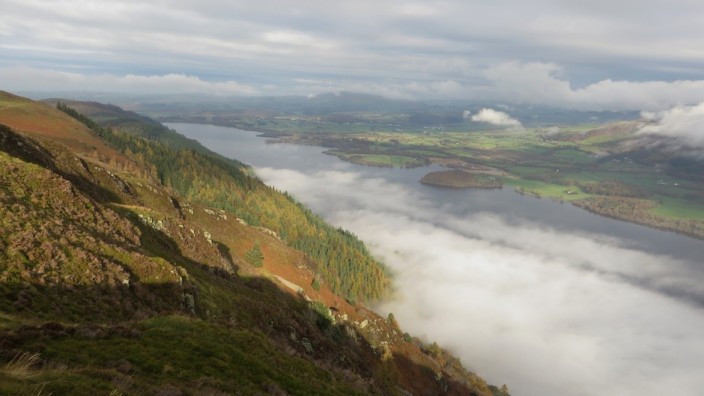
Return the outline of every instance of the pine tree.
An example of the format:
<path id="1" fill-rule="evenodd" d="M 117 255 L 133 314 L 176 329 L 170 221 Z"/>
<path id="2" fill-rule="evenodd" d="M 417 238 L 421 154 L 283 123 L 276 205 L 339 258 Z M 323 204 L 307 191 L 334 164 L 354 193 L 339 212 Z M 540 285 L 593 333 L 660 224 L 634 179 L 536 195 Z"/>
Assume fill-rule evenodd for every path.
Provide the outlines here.
<path id="1" fill-rule="evenodd" d="M 263 267 L 263 262 L 264 256 L 262 251 L 258 242 L 255 243 L 253 248 L 245 253 L 245 260 L 250 264 L 255 267 Z"/>

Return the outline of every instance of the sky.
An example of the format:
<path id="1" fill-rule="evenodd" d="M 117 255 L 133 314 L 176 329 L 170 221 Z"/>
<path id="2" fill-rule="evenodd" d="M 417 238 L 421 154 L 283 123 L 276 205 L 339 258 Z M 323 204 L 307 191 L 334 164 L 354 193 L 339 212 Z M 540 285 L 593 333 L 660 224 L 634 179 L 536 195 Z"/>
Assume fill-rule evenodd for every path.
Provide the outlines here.
<path id="1" fill-rule="evenodd" d="M 17 92 L 90 91 L 146 94 L 207 93 L 222 95 L 313 95 L 325 92 L 354 91 L 415 100 L 462 100 L 567 107 L 578 109 L 606 109 L 663 112 L 675 107 L 704 103 L 704 31 L 700 28 L 704 15 L 704 3 L 696 0 L 584 1 L 560 0 L 442 1 L 368 0 L 228 1 L 222 0 L 174 1 L 0 0 L 0 88 Z"/>

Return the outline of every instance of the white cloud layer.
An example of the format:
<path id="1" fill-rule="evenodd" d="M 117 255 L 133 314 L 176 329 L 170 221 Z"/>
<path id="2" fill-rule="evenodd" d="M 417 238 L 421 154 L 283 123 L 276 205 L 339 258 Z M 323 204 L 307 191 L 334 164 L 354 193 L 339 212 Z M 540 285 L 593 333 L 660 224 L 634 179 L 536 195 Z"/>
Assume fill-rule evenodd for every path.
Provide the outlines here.
<path id="1" fill-rule="evenodd" d="M 0 79 L 3 83 L 2 89 L 19 92 L 84 91 L 147 94 L 189 93 L 239 95 L 253 95 L 290 94 L 309 95 L 327 92 L 342 91 L 373 93 L 391 98 L 421 100 L 426 99 L 454 99 L 501 102 L 588 110 L 637 111 L 661 111 L 674 107 L 704 102 L 704 80 L 665 82 L 661 81 L 637 82 L 606 80 L 577 89 L 572 88 L 569 82 L 560 78 L 564 69 L 554 64 L 510 62 L 491 67 L 483 73 L 488 81 L 477 87 L 451 79 L 438 81 L 411 81 L 387 80 L 382 83 L 368 80 L 328 80 L 295 78 L 288 82 L 276 84 L 253 84 L 234 81 L 208 81 L 194 75 L 172 73 L 161 75 L 142 75 L 130 74 L 122 76 L 107 73 L 93 74 L 77 71 L 68 72 L 28 67 L 0 67 Z M 487 109 L 486 113 L 474 115 L 477 121 L 506 126 L 519 126 L 517 120 L 502 116 L 503 112 Z"/>
<path id="2" fill-rule="evenodd" d="M 195 76 L 179 74 L 155 75 L 133 75 L 119 76 L 107 74 L 93 75 L 19 67 L 0 69 L 0 81 L 4 82 L 2 89 L 21 91 L 84 91 L 144 94 L 203 93 L 219 94 L 250 95 L 261 93 L 261 90 L 252 86 L 231 81 L 219 82 L 206 82 Z"/>
<path id="3" fill-rule="evenodd" d="M 639 133 L 660 135 L 675 138 L 685 143 L 698 148 L 704 148 L 704 102 L 690 106 L 678 106 L 668 110 L 659 112 L 646 112 L 642 113 L 643 117 L 651 123 L 640 129 Z"/>
<path id="4" fill-rule="evenodd" d="M 482 91 L 488 97 L 513 103 L 534 104 L 590 110 L 662 110 L 679 105 L 704 102 L 704 80 L 650 81 L 641 82 L 604 80 L 576 89 L 562 77 L 566 71 L 558 65 L 551 63 L 530 63 L 508 62 L 491 67 L 485 74 L 491 84 Z"/>
<path id="5" fill-rule="evenodd" d="M 517 120 L 511 117 L 507 114 L 503 112 L 494 110 L 489 108 L 483 108 L 475 115 L 471 116 L 471 120 L 477 122 L 482 122 L 487 123 L 498 126 L 502 126 L 518 128 L 522 127 L 522 124 Z"/>
<path id="6" fill-rule="evenodd" d="M 304 173 L 288 169 L 263 168 L 256 171 L 266 182 L 287 191 L 317 211 L 325 214 L 333 223 L 351 230 L 362 237 L 376 254 L 394 270 L 398 297 L 377 307 L 381 312 L 393 312 L 403 328 L 444 345 L 460 356 L 465 365 L 497 384 L 507 382 L 515 395 L 529 396 L 614 394 L 624 396 L 650 394 L 694 394 L 704 387 L 699 367 L 704 355 L 704 343 L 699 335 L 704 322 L 703 310 L 679 298 L 692 295 L 704 302 L 704 287 L 685 262 L 628 248 L 619 240 L 598 235 L 563 232 L 515 219 L 509 222 L 494 214 L 459 215 L 443 211 L 443 202 L 430 202 L 415 191 L 381 178 L 367 178 L 345 166 L 335 170 Z"/>

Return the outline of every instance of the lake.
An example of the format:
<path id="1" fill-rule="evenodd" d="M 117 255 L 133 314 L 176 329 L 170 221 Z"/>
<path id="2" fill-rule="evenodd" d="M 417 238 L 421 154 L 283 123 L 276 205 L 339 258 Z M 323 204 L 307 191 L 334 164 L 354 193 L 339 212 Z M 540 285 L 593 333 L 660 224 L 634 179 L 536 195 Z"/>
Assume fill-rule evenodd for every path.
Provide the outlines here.
<path id="1" fill-rule="evenodd" d="M 269 143 L 253 132 L 217 126 L 173 123 L 166 125 L 219 153 L 251 165 L 266 183 L 287 192 L 335 225 L 352 230 L 395 274 L 396 297 L 375 307 L 381 313 L 392 312 L 405 330 L 438 342 L 458 355 L 466 366 L 499 386 L 506 382 L 514 395 L 661 394 L 678 390 L 691 395 L 704 388 L 704 379 L 698 369 L 704 359 L 704 342 L 699 332 L 704 324 L 704 241 L 595 215 L 570 205 L 521 195 L 508 188 L 497 190 L 459 190 L 435 188 L 418 183 L 421 177 L 439 166 L 410 169 L 377 168 L 342 162 L 319 147 Z"/>

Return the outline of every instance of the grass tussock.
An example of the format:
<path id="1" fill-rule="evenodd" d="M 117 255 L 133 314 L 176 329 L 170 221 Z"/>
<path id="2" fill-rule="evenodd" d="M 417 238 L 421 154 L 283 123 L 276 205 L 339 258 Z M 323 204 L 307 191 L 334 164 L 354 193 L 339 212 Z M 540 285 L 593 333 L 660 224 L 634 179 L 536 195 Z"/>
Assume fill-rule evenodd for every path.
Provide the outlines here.
<path id="1" fill-rule="evenodd" d="M 35 374 L 37 369 L 41 362 L 41 358 L 39 353 L 22 352 L 17 354 L 2 368 L 2 372 L 4 375 L 16 378 L 28 378 Z"/>

